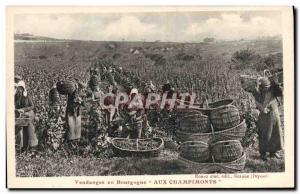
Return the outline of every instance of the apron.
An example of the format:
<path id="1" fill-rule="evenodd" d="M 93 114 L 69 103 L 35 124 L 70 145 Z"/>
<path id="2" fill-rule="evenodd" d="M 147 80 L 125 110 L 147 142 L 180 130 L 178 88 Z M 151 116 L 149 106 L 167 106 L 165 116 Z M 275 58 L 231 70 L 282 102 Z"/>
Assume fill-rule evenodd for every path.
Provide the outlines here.
<path id="1" fill-rule="evenodd" d="M 283 149 L 283 138 L 281 125 L 280 116 L 278 108 L 278 103 L 276 99 L 273 94 L 273 90 L 270 90 L 263 94 L 257 93 L 259 92 L 254 93 L 255 100 L 260 103 L 266 108 L 267 104 L 270 111 L 267 113 L 263 113 L 265 112 L 261 111 L 258 118 L 257 124 L 259 143 L 259 149 L 260 153 L 271 152 L 269 153 L 274 153 L 282 149 Z"/>
<path id="2" fill-rule="evenodd" d="M 28 126 L 22 127 L 15 127 L 16 139 L 16 145 L 21 148 L 23 148 L 34 147 L 38 145 L 38 140 L 34 124 L 33 122 L 34 118 L 34 113 L 33 109 L 28 111 L 23 114 L 27 116 L 26 117 L 30 118 L 30 122 L 29 122 Z M 21 96 L 16 96 L 15 99 L 15 105 L 16 109 L 19 109 L 33 106 L 33 104 L 30 98 L 29 97 Z"/>
<path id="3" fill-rule="evenodd" d="M 80 111 L 81 104 L 77 103 L 76 100 L 78 96 L 77 95 L 77 91 L 75 91 L 72 95 L 68 96 L 67 106 L 66 111 L 66 129 L 67 127 L 66 136 L 67 140 L 73 140 L 80 139 L 81 137 L 81 109 Z"/>
<path id="4" fill-rule="evenodd" d="M 280 115 L 278 110 L 278 106 L 276 101 L 272 101 L 270 108 L 270 112 L 266 114 L 267 113 L 261 112 L 260 114 L 257 123 L 259 142 L 259 149 L 260 153 L 268 152 L 273 153 L 277 152 L 283 148 L 283 138 L 281 126 Z"/>

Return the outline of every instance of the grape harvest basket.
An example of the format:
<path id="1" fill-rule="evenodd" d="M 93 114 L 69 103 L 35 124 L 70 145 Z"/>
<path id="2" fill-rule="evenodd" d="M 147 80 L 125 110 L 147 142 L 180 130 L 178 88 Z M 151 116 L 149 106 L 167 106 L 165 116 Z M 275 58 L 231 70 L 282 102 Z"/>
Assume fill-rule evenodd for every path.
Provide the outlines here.
<path id="1" fill-rule="evenodd" d="M 113 152 L 117 155 L 123 157 L 129 156 L 142 157 L 157 157 L 163 149 L 164 147 L 164 142 L 162 138 L 141 139 L 137 139 L 117 138 L 113 138 L 111 144 L 112 142 Z"/>
<path id="2" fill-rule="evenodd" d="M 244 169 L 246 162 L 246 154 L 243 152 L 242 156 L 239 158 L 235 160 L 228 162 L 219 163 L 215 162 L 202 163 L 198 162 L 191 161 L 182 157 L 179 156 L 178 161 L 180 164 L 186 167 L 193 169 L 195 172 L 196 173 L 217 173 L 215 172 L 222 173 L 235 173 L 240 171 Z"/>

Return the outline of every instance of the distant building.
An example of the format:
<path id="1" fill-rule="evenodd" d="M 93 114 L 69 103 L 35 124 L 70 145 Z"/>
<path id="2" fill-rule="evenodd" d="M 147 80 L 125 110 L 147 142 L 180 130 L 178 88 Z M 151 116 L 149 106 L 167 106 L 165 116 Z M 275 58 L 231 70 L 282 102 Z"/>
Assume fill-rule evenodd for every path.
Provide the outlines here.
<path id="1" fill-rule="evenodd" d="M 136 50 L 134 50 L 133 54 L 140 54 L 140 52 L 137 48 Z"/>

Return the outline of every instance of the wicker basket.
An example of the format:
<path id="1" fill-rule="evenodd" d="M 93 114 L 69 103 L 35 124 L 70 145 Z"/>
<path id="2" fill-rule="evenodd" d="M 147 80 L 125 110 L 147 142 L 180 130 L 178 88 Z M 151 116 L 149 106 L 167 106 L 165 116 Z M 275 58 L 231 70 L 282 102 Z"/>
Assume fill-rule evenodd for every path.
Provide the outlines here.
<path id="1" fill-rule="evenodd" d="M 176 132 L 176 138 L 177 142 L 181 142 L 192 141 L 201 141 L 205 143 L 209 143 L 211 142 L 213 138 L 213 134 L 211 133 L 189 133 L 178 130 Z"/>
<path id="2" fill-rule="evenodd" d="M 76 89 L 75 83 L 71 81 L 66 80 L 64 81 L 60 81 L 56 83 L 57 91 L 62 95 L 69 95 L 73 93 Z"/>
<path id="3" fill-rule="evenodd" d="M 244 169 L 246 162 L 246 155 L 244 152 L 241 157 L 236 160 L 230 162 L 220 163 L 204 163 L 194 162 L 179 156 L 178 159 L 179 164 L 184 166 L 184 167 L 193 169 L 194 172 L 199 174 L 202 173 L 217 173 L 215 172 L 222 173 L 233 173 L 241 171 Z"/>
<path id="4" fill-rule="evenodd" d="M 234 106 L 232 105 L 225 105 L 227 106 L 222 106 L 211 111 L 210 118 L 210 119 L 215 131 L 218 131 L 226 129 L 231 128 L 239 124 L 240 120 L 239 110 Z"/>
<path id="5" fill-rule="evenodd" d="M 236 126 L 225 130 L 219 131 L 214 133 L 213 140 L 213 142 L 223 141 L 230 140 L 242 140 L 242 139 L 245 135 L 246 130 L 247 128 L 245 120 L 244 119 L 241 123 Z"/>
<path id="6" fill-rule="evenodd" d="M 224 99 L 222 100 L 216 101 L 208 104 L 208 107 L 213 109 L 218 108 L 229 105 L 232 105 L 233 104 L 233 100 L 231 99 Z"/>
<path id="7" fill-rule="evenodd" d="M 111 141 L 112 143 L 113 151 L 116 155 L 125 157 L 126 156 L 145 157 L 157 157 L 164 147 L 164 143 L 163 139 L 159 138 L 145 139 L 135 139 L 119 138 L 115 138 Z M 146 150 L 142 149 L 137 145 L 142 142 L 156 142 L 157 144 L 157 146 L 153 148 L 149 149 Z M 125 144 L 131 145 L 135 145 L 131 147 L 133 148 L 123 147 L 118 144 L 118 141 L 125 142 Z"/>
<path id="8" fill-rule="evenodd" d="M 246 160 L 246 156 L 245 152 L 243 152 L 240 158 L 237 159 L 233 161 L 224 163 L 216 163 L 217 167 L 218 165 L 219 172 L 224 173 L 233 173 L 241 171 L 245 168 Z"/>
<path id="9" fill-rule="evenodd" d="M 211 124 L 209 119 L 208 116 L 207 116 L 200 114 L 194 114 L 192 115 L 188 115 L 181 118 L 178 122 L 180 130 L 184 132 L 199 133 L 206 133 L 210 131 L 211 129 Z"/>
<path id="10" fill-rule="evenodd" d="M 180 156 L 179 156 L 177 161 L 179 165 L 183 166 L 181 167 L 192 169 L 193 173 L 198 174 L 207 174 L 217 172 L 219 168 L 219 166 L 214 163 L 207 163 L 195 162 L 184 158 Z"/>
<path id="11" fill-rule="evenodd" d="M 184 158 L 188 159 L 192 161 L 201 162 L 205 162 L 209 160 L 210 158 L 210 152 L 209 145 L 206 143 L 199 141 L 188 141 L 183 143 L 182 143 L 179 148 L 179 155 Z"/>
<path id="12" fill-rule="evenodd" d="M 239 140 L 229 140 L 227 141 L 220 141 L 211 145 L 211 149 L 212 155 L 214 158 L 216 162 L 226 162 L 233 161 L 237 159 L 241 156 L 243 152 L 243 148 Z"/>
<path id="13" fill-rule="evenodd" d="M 201 114 L 201 111 L 195 108 L 191 109 L 185 108 L 187 109 L 178 109 L 174 110 L 176 111 L 176 116 L 179 118 L 190 115 L 199 114 Z"/>

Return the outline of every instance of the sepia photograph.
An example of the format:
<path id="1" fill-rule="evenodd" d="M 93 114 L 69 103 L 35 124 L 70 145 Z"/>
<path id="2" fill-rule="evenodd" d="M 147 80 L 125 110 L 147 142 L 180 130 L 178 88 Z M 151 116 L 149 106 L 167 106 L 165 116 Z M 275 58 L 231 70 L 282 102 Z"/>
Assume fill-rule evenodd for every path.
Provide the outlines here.
<path id="1" fill-rule="evenodd" d="M 294 188 L 294 40 L 293 7 L 272 6 L 256 7 L 82 7 L 12 7 L 7 7 L 7 64 L 6 69 L 7 95 L 7 164 L 8 188 L 228 188 Z"/>

